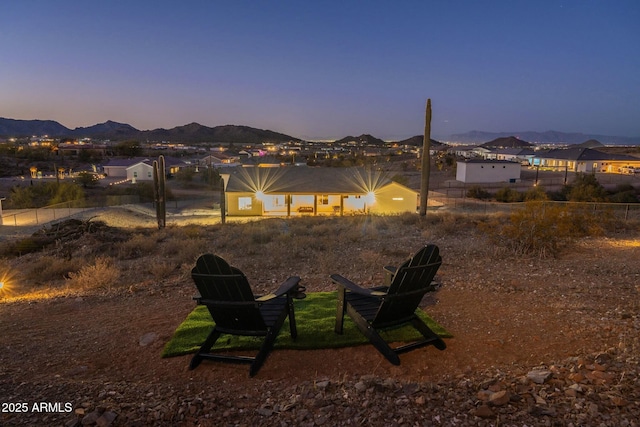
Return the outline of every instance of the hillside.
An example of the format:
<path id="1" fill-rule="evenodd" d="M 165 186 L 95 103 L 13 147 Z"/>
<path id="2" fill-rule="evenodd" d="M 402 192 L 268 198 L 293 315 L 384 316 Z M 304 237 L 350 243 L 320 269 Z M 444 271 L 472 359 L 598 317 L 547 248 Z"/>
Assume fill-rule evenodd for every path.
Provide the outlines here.
<path id="1" fill-rule="evenodd" d="M 194 123 L 167 129 L 158 129 L 141 131 L 127 124 L 110 121 L 87 127 L 79 127 L 72 130 L 54 121 L 28 120 L 19 120 L 0 118 L 0 137 L 29 137 L 33 135 L 48 135 L 52 137 L 88 138 L 107 139 L 115 141 L 134 139 L 145 141 L 165 141 L 195 143 L 200 142 L 235 143 L 253 143 L 291 141 L 300 139 L 291 136 L 269 130 L 264 130 L 246 126 L 228 125 L 209 127 Z"/>
<path id="2" fill-rule="evenodd" d="M 417 146 L 422 147 L 424 140 L 424 135 L 418 135 L 401 141 L 397 141 L 398 144 L 403 145 Z M 432 146 L 440 146 L 444 145 L 442 142 L 432 139 L 431 138 L 430 142 Z"/>
<path id="3" fill-rule="evenodd" d="M 601 135 L 578 133 L 567 133 L 555 131 L 537 132 L 533 131 L 515 132 L 495 132 L 471 131 L 466 133 L 456 134 L 451 135 L 448 139 L 452 142 L 475 144 L 479 144 L 499 138 L 511 137 L 515 135 L 517 138 L 535 143 L 556 143 L 579 144 L 591 139 L 596 139 L 604 144 L 621 145 L 640 145 L 640 137 L 628 137 Z"/>
<path id="4" fill-rule="evenodd" d="M 363 134 L 357 137 L 351 136 L 347 136 L 339 140 L 334 141 L 334 143 L 339 144 L 346 144 L 350 142 L 354 141 L 358 142 L 362 144 L 373 145 L 384 145 L 386 142 L 369 134 Z"/>

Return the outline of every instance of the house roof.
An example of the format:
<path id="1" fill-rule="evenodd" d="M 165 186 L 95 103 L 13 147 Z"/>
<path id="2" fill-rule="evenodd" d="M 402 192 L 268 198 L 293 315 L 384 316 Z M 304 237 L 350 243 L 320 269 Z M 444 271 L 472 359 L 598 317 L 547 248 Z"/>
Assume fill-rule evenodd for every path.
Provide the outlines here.
<path id="1" fill-rule="evenodd" d="M 134 157 L 136 158 L 120 159 L 111 159 L 103 166 L 110 167 L 122 167 L 127 168 L 142 162 L 152 166 L 154 160 L 158 159 L 152 159 L 145 157 Z M 165 162 L 165 166 L 174 166 L 185 165 L 186 163 L 180 159 L 174 157 L 168 156 L 164 156 Z"/>
<path id="2" fill-rule="evenodd" d="M 383 172 L 366 170 L 361 168 L 332 168 L 297 166 L 274 168 L 261 168 L 257 167 L 239 168 L 230 174 L 226 190 L 230 192 L 254 192 L 261 191 L 265 193 L 316 193 L 339 194 L 365 194 L 387 185 L 392 182 Z"/>
<path id="3" fill-rule="evenodd" d="M 636 161 L 639 159 L 630 155 L 605 153 L 597 150 L 581 147 L 571 147 L 573 148 L 559 149 L 553 149 L 547 152 L 539 153 L 535 156 L 541 158 L 580 161 L 594 161 L 605 160 Z"/>
<path id="4" fill-rule="evenodd" d="M 493 153 L 500 154 L 520 156 L 533 155 L 535 151 L 530 148 L 500 148 L 498 149 L 492 150 Z"/>
<path id="5" fill-rule="evenodd" d="M 110 167 L 128 167 L 141 162 L 145 160 L 147 160 L 147 158 L 143 157 L 135 157 L 137 158 L 117 159 L 110 159 L 105 165 L 105 166 Z"/>
<path id="6" fill-rule="evenodd" d="M 507 160 L 501 160 L 483 159 L 475 158 L 473 159 L 469 159 L 458 161 L 458 163 L 467 163 L 488 164 L 510 164 L 521 165 L 518 163 L 513 161 Z"/>

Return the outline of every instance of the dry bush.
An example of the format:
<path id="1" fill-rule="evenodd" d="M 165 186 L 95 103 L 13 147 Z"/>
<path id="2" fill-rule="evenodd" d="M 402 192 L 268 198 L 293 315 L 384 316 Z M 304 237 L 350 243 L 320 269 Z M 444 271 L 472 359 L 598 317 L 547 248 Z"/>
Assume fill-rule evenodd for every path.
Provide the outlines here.
<path id="1" fill-rule="evenodd" d="M 162 259 L 157 258 L 145 263 L 145 271 L 157 281 L 158 281 L 167 277 L 177 270 L 175 268 L 181 264 L 172 260 Z"/>
<path id="2" fill-rule="evenodd" d="M 76 259 L 64 259 L 49 255 L 43 255 L 33 260 L 28 266 L 25 273 L 25 277 L 29 280 L 39 283 L 43 283 L 57 280 L 57 279 L 61 280 L 69 278 L 71 273 L 75 273 L 80 270 L 81 266 Z"/>
<path id="3" fill-rule="evenodd" d="M 68 284 L 71 289 L 102 289 L 111 290 L 113 286 L 119 283 L 120 273 L 120 268 L 115 264 L 111 258 L 105 257 L 99 257 L 95 259 L 93 264 L 86 265 L 77 272 L 69 274 Z"/>
<path id="4" fill-rule="evenodd" d="M 201 238 L 200 238 L 183 241 L 168 241 L 163 252 L 167 255 L 167 258 L 171 260 L 174 264 L 179 265 L 185 263 L 195 264 L 195 262 L 199 256 L 205 253 L 217 253 L 215 246 L 211 242 Z"/>
<path id="5" fill-rule="evenodd" d="M 128 240 L 119 244 L 118 247 L 118 259 L 135 259 L 155 252 L 158 245 L 158 237 L 154 234 L 149 235 L 141 234 L 135 234 Z"/>
<path id="6" fill-rule="evenodd" d="M 537 255 L 542 258 L 558 256 L 562 250 L 572 244 L 576 238 L 601 234 L 603 230 L 601 225 L 604 218 L 578 205 L 568 205 L 550 204 L 538 201 L 530 201 L 525 203 L 524 208 L 513 211 L 506 221 L 503 215 L 497 215 L 491 220 L 481 224 L 480 228 L 487 234 L 492 242 L 500 249 L 504 249 L 518 255 Z"/>

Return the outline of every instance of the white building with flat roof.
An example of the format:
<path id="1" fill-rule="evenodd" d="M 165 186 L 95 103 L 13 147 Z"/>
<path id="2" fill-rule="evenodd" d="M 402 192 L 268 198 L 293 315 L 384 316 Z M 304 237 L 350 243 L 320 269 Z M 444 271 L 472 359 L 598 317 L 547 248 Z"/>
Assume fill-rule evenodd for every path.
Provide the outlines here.
<path id="1" fill-rule="evenodd" d="M 488 183 L 511 182 L 517 182 L 520 178 L 521 166 L 518 162 L 496 160 L 474 159 L 468 159 L 467 161 L 457 161 L 456 180 L 465 183 Z"/>

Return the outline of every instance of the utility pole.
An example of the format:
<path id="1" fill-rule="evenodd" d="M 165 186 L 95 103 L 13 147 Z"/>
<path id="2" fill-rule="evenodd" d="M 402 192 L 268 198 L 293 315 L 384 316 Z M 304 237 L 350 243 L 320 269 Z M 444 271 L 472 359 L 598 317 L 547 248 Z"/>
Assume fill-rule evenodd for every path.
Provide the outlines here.
<path id="1" fill-rule="evenodd" d="M 419 212 L 420 216 L 426 216 L 426 213 L 428 201 L 428 194 L 430 171 L 430 150 L 431 118 L 432 114 L 431 107 L 431 101 L 429 98 L 426 105 L 425 126 L 424 130 L 423 151 L 421 174 L 420 206 Z"/>

